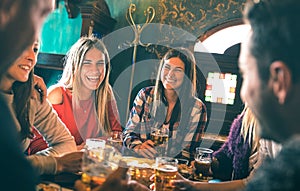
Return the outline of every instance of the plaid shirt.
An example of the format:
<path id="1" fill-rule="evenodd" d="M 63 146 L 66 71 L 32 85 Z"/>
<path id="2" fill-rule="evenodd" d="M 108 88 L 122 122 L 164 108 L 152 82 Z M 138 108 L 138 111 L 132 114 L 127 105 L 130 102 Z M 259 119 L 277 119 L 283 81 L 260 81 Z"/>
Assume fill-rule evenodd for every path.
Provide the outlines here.
<path id="1" fill-rule="evenodd" d="M 135 99 L 133 105 L 128 122 L 124 131 L 124 142 L 126 146 L 131 150 L 135 145 L 140 144 L 146 140 L 150 139 L 151 127 L 161 127 L 163 124 L 165 119 L 167 108 L 166 104 L 161 104 L 161 106 L 158 110 L 162 111 L 163 114 L 156 112 L 156 114 L 153 114 L 152 110 L 154 91 L 154 87 L 147 87 L 140 90 Z M 196 147 L 200 146 L 201 136 L 206 125 L 207 119 L 206 107 L 203 102 L 199 99 L 194 97 L 191 103 L 193 104 L 191 108 L 187 108 L 189 112 L 182 114 L 181 119 L 184 119 L 183 115 L 191 115 L 184 117 L 187 119 L 185 124 L 180 124 L 179 118 L 173 125 L 173 128 L 169 128 L 168 155 L 172 155 L 172 157 L 178 156 L 186 158 L 191 159 L 190 153 L 193 153 Z"/>

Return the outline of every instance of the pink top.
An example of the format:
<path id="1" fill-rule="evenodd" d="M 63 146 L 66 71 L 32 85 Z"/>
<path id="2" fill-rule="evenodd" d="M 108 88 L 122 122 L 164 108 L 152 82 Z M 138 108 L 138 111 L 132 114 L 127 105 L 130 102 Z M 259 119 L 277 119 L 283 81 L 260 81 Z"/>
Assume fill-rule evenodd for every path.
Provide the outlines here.
<path id="1" fill-rule="evenodd" d="M 85 139 L 90 138 L 103 136 L 101 132 L 97 132 L 96 113 L 94 109 L 93 99 L 92 98 L 88 100 L 80 101 L 79 105 L 82 106 L 75 111 L 77 117 L 75 122 L 74 114 L 72 106 L 72 93 L 68 90 L 63 87 L 60 87 L 62 91 L 63 99 L 63 104 L 53 104 L 52 106 L 56 111 L 58 115 L 62 121 L 66 126 L 74 138 L 77 145 L 79 145 L 84 142 Z M 107 105 L 109 122 L 111 127 L 112 131 L 117 131 L 122 132 L 122 128 L 119 122 L 119 115 L 115 99 L 110 99 Z M 41 134 L 37 131 L 32 131 L 35 135 L 34 139 L 32 139 L 27 152 L 30 155 L 35 153 L 38 151 L 48 147 L 47 143 L 46 143 Z"/>
<path id="2" fill-rule="evenodd" d="M 80 145 L 86 138 L 90 138 L 102 136 L 97 130 L 96 113 L 94 109 L 94 104 L 92 98 L 88 100 L 80 101 L 79 105 L 82 107 L 76 110 L 76 115 L 79 117 L 76 117 L 76 122 L 73 114 L 72 101 L 72 93 L 68 90 L 63 87 L 61 87 L 63 98 L 63 104 L 54 104 L 52 105 L 58 114 L 58 115 L 65 124 L 71 133 L 74 137 L 77 145 Z M 108 107 L 108 111 L 109 121 L 112 131 L 123 131 L 119 122 L 119 117 L 116 102 L 115 100 L 109 100 Z"/>

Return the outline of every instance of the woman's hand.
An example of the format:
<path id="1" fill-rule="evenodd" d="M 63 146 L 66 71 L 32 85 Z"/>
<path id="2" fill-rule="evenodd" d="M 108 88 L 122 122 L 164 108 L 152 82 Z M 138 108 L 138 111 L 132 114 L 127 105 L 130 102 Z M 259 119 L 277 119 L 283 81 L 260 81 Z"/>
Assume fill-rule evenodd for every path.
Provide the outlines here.
<path id="1" fill-rule="evenodd" d="M 31 97 L 37 99 L 39 98 L 41 102 L 41 104 L 42 102 L 43 104 L 47 97 L 47 87 L 42 77 L 40 77 L 36 75 L 34 75 L 33 83 L 34 87 L 33 91 L 32 89 Z"/>
<path id="2" fill-rule="evenodd" d="M 189 180 L 184 178 L 180 173 L 177 173 L 176 178 L 177 179 L 172 181 L 172 185 L 176 188 L 174 188 L 175 191 L 180 190 L 186 190 L 193 191 L 197 191 L 197 187 L 196 186 L 193 182 Z"/>
<path id="3" fill-rule="evenodd" d="M 86 142 L 83 142 L 79 145 L 77 145 L 77 150 L 79 151 L 83 151 L 83 150 L 85 146 Z"/>
<path id="4" fill-rule="evenodd" d="M 57 173 L 63 172 L 67 172 L 76 173 L 80 171 L 81 171 L 82 160 L 83 152 L 73 152 L 64 155 L 60 157 L 55 157 L 57 162 Z"/>
<path id="5" fill-rule="evenodd" d="M 176 191 L 181 190 L 196 191 L 197 191 L 195 184 L 191 181 L 187 180 L 174 180 L 172 183 L 175 188 L 173 189 Z"/>
<path id="6" fill-rule="evenodd" d="M 154 148 L 154 144 L 152 140 L 148 140 L 144 142 L 143 143 L 136 146 L 135 146 L 133 150 L 138 154 L 146 158 L 154 159 L 156 157 L 157 153 L 157 152 Z"/>

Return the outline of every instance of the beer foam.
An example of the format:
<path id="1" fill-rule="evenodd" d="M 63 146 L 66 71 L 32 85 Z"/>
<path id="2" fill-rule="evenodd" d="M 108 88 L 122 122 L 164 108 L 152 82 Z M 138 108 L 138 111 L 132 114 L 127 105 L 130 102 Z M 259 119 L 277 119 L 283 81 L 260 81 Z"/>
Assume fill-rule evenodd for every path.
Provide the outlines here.
<path id="1" fill-rule="evenodd" d="M 160 165 L 162 166 L 158 166 L 157 169 L 157 170 L 165 172 L 177 172 L 178 168 L 176 166 L 168 165 Z"/>
<path id="2" fill-rule="evenodd" d="M 195 161 L 203 164 L 209 164 L 212 162 L 210 160 L 204 159 L 195 159 Z"/>

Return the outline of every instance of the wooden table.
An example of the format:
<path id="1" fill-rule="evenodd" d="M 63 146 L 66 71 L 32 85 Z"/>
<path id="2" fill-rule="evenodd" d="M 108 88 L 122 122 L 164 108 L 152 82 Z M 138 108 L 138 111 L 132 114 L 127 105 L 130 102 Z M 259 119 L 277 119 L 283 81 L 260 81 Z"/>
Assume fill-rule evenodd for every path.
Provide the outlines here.
<path id="1" fill-rule="evenodd" d="M 62 187 L 62 191 L 73 190 L 74 190 L 74 184 L 76 180 L 80 180 L 81 178 L 81 174 L 67 173 L 61 173 L 57 175 L 42 175 L 40 178 L 40 182 L 43 183 L 52 183 L 57 184 Z"/>

